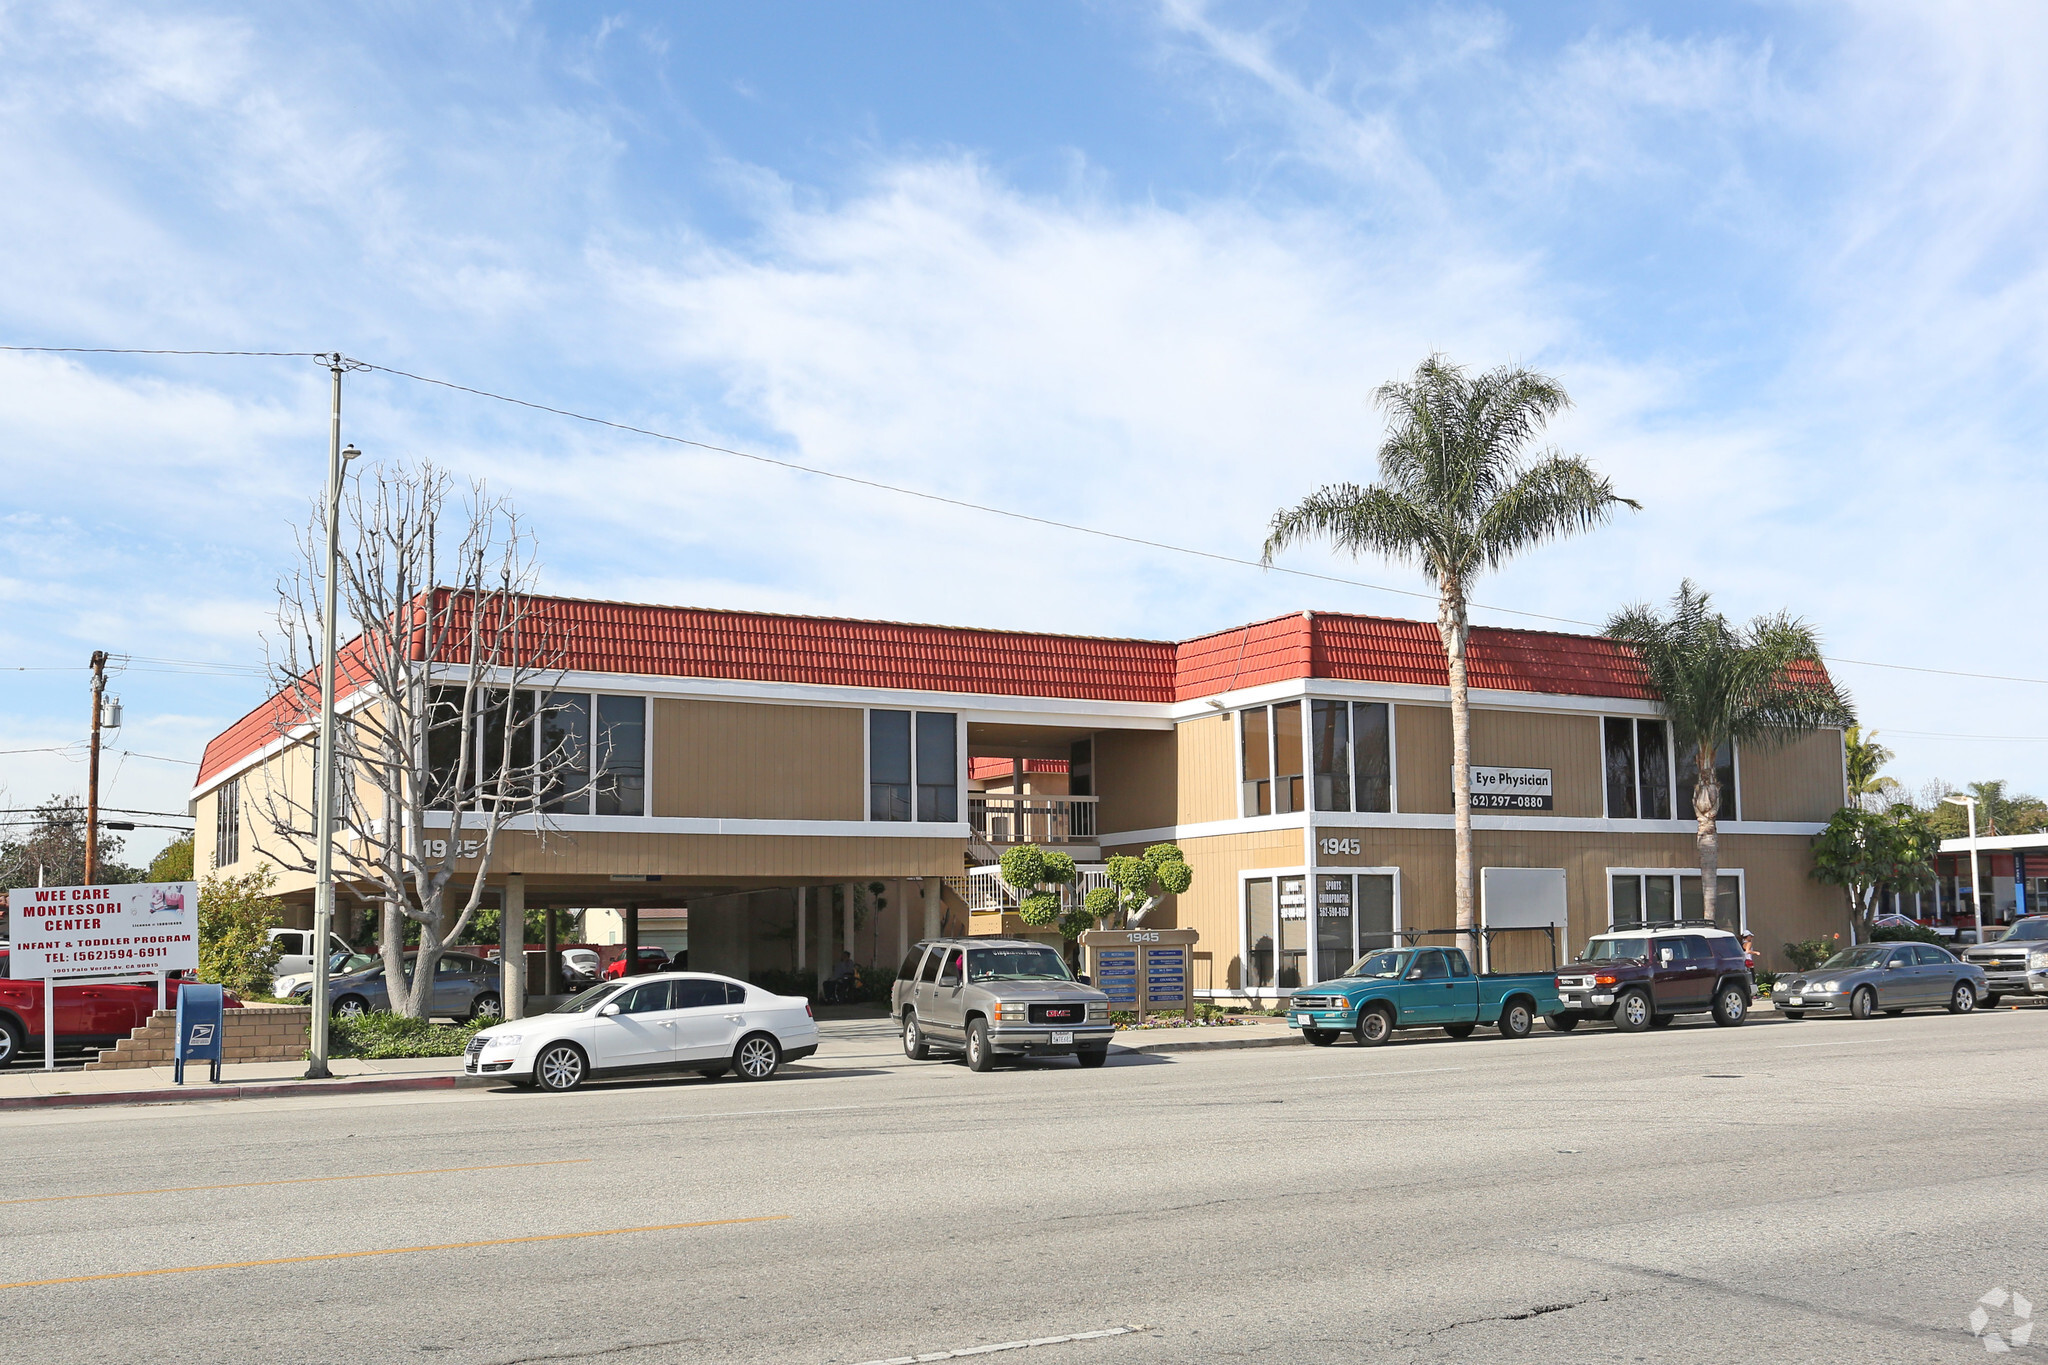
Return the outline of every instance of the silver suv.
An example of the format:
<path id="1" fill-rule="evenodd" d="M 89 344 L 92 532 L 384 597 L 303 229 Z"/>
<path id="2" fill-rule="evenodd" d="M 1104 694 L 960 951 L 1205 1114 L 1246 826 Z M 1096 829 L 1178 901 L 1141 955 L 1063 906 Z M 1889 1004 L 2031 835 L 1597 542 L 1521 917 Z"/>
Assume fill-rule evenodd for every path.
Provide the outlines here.
<path id="1" fill-rule="evenodd" d="M 1961 955 L 1964 961 L 1980 967 L 1986 974 L 1986 990 L 1981 1003 L 1988 1007 L 1996 1004 L 2002 994 L 2048 994 L 2048 915 L 2017 920 L 1999 938 L 1965 949 Z"/>
<path id="2" fill-rule="evenodd" d="M 1084 1068 L 1103 1065 L 1113 1033 L 1106 994 L 1074 978 L 1057 951 L 1043 944 L 1004 939 L 944 939 L 919 943 L 904 960 L 892 989 L 892 1013 L 900 1023 L 906 1056 L 923 1061 L 937 1048 L 963 1053 L 972 1071 L 987 1072 L 999 1055 L 1075 1055 Z"/>

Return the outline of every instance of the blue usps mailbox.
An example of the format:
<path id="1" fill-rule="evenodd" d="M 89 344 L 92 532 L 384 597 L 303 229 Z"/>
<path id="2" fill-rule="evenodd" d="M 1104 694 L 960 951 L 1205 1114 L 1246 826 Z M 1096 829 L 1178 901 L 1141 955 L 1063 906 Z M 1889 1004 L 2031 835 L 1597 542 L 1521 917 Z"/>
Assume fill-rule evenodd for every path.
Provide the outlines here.
<path id="1" fill-rule="evenodd" d="M 183 1084 L 186 1060 L 210 1060 L 210 1080 L 217 1084 L 221 1081 L 223 1016 L 223 990 L 219 985 L 188 982 L 182 985 L 178 993 L 176 1009 L 176 1044 L 174 1054 L 174 1083 Z"/>

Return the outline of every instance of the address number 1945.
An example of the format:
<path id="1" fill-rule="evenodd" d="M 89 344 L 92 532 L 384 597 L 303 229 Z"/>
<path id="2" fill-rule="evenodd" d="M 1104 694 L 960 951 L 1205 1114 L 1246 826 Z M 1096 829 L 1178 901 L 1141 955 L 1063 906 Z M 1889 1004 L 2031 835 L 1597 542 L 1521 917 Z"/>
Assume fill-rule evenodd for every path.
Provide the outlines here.
<path id="1" fill-rule="evenodd" d="M 1360 840 L 1356 838 L 1325 837 L 1318 841 L 1319 852 L 1328 855 L 1358 855 L 1361 850 Z"/>

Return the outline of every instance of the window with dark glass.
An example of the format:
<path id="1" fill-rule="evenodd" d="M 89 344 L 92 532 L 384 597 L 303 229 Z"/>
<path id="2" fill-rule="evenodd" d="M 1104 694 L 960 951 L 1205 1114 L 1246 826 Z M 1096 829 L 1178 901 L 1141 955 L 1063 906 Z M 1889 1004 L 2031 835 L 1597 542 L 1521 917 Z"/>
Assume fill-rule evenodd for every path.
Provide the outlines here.
<path id="1" fill-rule="evenodd" d="M 1298 701 L 1276 704 L 1273 708 L 1274 763 L 1273 796 L 1275 814 L 1290 813 L 1304 809 L 1302 704 Z"/>
<path id="2" fill-rule="evenodd" d="M 1271 742 L 1268 709 L 1259 707 L 1241 711 L 1241 763 L 1243 802 L 1243 815 L 1248 816 L 1273 814 Z"/>
<path id="3" fill-rule="evenodd" d="M 950 824 L 958 819 L 957 723 L 955 713 L 920 713 L 916 714 L 917 821 Z"/>
<path id="4" fill-rule="evenodd" d="M 533 766 L 535 692 L 508 693 L 505 689 L 485 689 L 480 693 L 478 770 L 481 780 L 480 792 L 493 799 L 520 799 L 532 794 L 525 789 Z M 500 791 L 500 780 L 509 772 L 512 778 Z"/>
<path id="5" fill-rule="evenodd" d="M 1606 717 L 1603 721 L 1603 766 L 1608 819 L 1671 819 L 1671 766 L 1667 728 L 1662 720 Z"/>
<path id="6" fill-rule="evenodd" d="M 435 686 L 427 692 L 427 759 L 429 788 L 427 805 L 431 809 L 449 809 L 454 805 L 458 778 L 466 783 L 474 783 L 474 768 L 458 773 L 462 751 L 463 711 L 466 688 Z"/>
<path id="7" fill-rule="evenodd" d="M 1093 796 L 1093 757 L 1094 745 L 1092 737 L 1075 741 L 1070 745 L 1068 793 L 1073 796 Z"/>
<path id="8" fill-rule="evenodd" d="M 212 864 L 218 868 L 239 861 L 240 800 L 239 793 L 239 777 L 226 781 L 216 789 L 216 836 Z"/>
<path id="9" fill-rule="evenodd" d="M 1715 755 L 1715 769 L 1719 784 L 1719 803 L 1716 814 L 1718 818 L 1733 820 L 1740 818 L 1738 792 L 1732 744 L 1724 743 L 1717 747 Z M 1681 817 L 1693 815 L 1693 796 L 1698 776 L 1698 756 L 1693 746 L 1681 746 L 1676 758 L 1678 808 Z"/>
<path id="10" fill-rule="evenodd" d="M 1243 988 L 1251 991 L 1271 989 L 1274 982 L 1276 927 L 1274 923 L 1274 881 L 1270 878 L 1253 878 L 1244 882 L 1244 956 L 1241 979 Z"/>
<path id="11" fill-rule="evenodd" d="M 646 759 L 645 755 L 646 703 L 645 697 L 605 696 L 596 697 L 594 813 L 600 816 L 639 816 L 645 813 Z"/>
<path id="12" fill-rule="evenodd" d="M 544 772 L 542 777 L 541 810 L 550 813 L 584 813 L 589 804 L 590 750 L 590 706 L 587 694 L 552 694 L 544 699 L 537 718 L 538 747 Z"/>
<path id="13" fill-rule="evenodd" d="M 1315 810 L 1328 811 L 1388 812 L 1391 808 L 1391 760 L 1388 704 L 1375 702 L 1316 701 L 1311 702 L 1310 735 Z"/>
<path id="14" fill-rule="evenodd" d="M 726 1002 L 725 984 L 711 979 L 685 979 L 673 981 L 673 1009 L 693 1009 L 723 1006 Z"/>
<path id="15" fill-rule="evenodd" d="M 1292 813 L 1303 809 L 1306 795 L 1303 770 L 1304 748 L 1302 704 L 1298 701 L 1253 708 L 1241 712 L 1241 777 L 1243 812 L 1245 816 Z"/>
<path id="16" fill-rule="evenodd" d="M 869 714 L 870 820 L 908 822 L 912 815 L 912 796 L 911 713 L 907 711 L 871 710 Z"/>

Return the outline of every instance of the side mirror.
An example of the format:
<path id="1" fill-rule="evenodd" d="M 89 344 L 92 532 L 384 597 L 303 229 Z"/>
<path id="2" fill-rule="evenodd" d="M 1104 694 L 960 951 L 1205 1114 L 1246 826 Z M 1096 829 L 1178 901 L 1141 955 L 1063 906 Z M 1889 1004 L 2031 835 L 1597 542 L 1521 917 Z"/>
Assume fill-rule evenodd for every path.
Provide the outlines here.
<path id="1" fill-rule="evenodd" d="M 610 1017 L 618 1015 L 620 1011 L 617 1003 L 606 1003 L 598 1012 L 600 1017 Z"/>
<path id="2" fill-rule="evenodd" d="M 1415 967 L 1410 969 L 1405 978 L 1411 981 L 1423 979 L 1423 970 L 1419 967 Z"/>
<path id="3" fill-rule="evenodd" d="M 1661 966 L 1670 966 L 1674 959 L 1673 952 L 1670 948 L 1664 948 L 1659 951 L 1658 959 Z"/>
<path id="4" fill-rule="evenodd" d="M 1076 980 L 1081 984 L 1092 986 L 1093 984 L 1092 976 L 1085 974 L 1078 974 Z"/>

